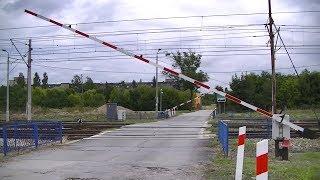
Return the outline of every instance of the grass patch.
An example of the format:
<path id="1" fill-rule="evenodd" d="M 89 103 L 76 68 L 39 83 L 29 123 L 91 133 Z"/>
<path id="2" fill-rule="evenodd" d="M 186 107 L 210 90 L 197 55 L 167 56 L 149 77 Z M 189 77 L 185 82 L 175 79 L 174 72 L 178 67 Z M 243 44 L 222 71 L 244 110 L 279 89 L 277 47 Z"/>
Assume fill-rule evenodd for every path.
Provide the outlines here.
<path id="1" fill-rule="evenodd" d="M 282 161 L 274 156 L 274 141 L 269 139 L 269 179 L 289 180 L 294 179 L 302 180 L 307 179 L 320 179 L 320 139 L 313 139 L 313 140 L 301 138 L 292 138 L 291 142 L 293 146 L 289 148 L 289 161 Z M 207 175 L 207 179 L 234 179 L 234 176 L 236 167 L 237 139 L 229 139 L 229 158 L 225 157 L 220 144 L 216 136 L 210 140 L 210 146 L 214 152 L 212 163 L 208 168 Z M 255 163 L 256 143 L 262 139 L 246 139 L 245 144 L 245 155 L 243 171 L 243 179 L 255 179 Z M 210 127 L 210 130 L 213 134 L 217 134 L 217 127 Z"/>
<path id="2" fill-rule="evenodd" d="M 309 179 L 320 179 L 320 152 L 308 152 L 304 153 L 293 153 L 289 154 L 289 161 L 281 161 L 278 159 L 276 159 L 272 153 L 269 156 L 269 179 L 289 180 L 294 179 L 300 180 Z M 220 151 L 213 158 L 213 163 L 212 167 L 208 171 L 208 179 L 234 179 L 235 170 L 236 166 L 236 156 L 232 156 L 226 159 Z M 252 151 L 252 147 L 246 145 L 253 144 L 255 143 L 246 143 L 245 155 L 243 173 L 243 179 L 255 179 L 255 157 L 251 155 L 253 155 L 256 150 Z"/>

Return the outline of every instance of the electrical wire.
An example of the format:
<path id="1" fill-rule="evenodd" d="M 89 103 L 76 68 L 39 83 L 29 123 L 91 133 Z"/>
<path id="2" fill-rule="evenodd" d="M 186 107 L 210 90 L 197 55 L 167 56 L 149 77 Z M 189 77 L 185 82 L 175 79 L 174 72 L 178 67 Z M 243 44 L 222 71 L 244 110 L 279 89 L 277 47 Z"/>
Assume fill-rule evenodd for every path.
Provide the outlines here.
<path id="1" fill-rule="evenodd" d="M 81 22 L 68 24 L 71 25 L 88 25 L 97 24 L 110 23 L 123 22 L 142 21 L 160 20 L 177 19 L 196 18 L 200 18 L 219 17 L 238 16 L 243 16 L 262 15 L 266 15 L 269 13 L 261 12 L 255 12 L 251 13 L 242 13 L 222 14 L 202 15 L 184 16 L 180 16 L 164 17 L 144 18 L 131 19 L 113 20 L 102 21 L 88 22 Z M 9 30 L 37 28 L 52 27 L 56 26 L 54 25 L 46 25 L 42 26 L 32 26 L 18 27 L 0 28 L 0 30 Z M 273 12 L 273 14 L 290 14 L 309 13 L 320 13 L 320 11 L 306 10 L 308 11 L 285 11 Z"/>

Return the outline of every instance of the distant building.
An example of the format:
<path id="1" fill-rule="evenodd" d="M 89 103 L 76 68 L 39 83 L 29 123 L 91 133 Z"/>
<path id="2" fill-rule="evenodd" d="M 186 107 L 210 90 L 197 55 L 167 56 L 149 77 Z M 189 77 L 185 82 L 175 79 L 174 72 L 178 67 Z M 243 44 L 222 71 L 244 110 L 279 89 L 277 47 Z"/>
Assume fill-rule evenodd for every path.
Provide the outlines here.
<path id="1" fill-rule="evenodd" d="M 12 86 L 17 85 L 18 79 L 20 77 L 14 77 L 13 80 L 9 80 L 9 86 Z M 27 78 L 24 78 L 24 81 L 26 85 L 27 83 Z"/>
<path id="2" fill-rule="evenodd" d="M 64 88 L 70 88 L 70 83 L 62 83 L 58 84 L 48 84 L 48 88 L 55 88 L 59 87 Z"/>
<path id="3" fill-rule="evenodd" d="M 175 83 L 175 79 L 164 79 L 166 80 L 162 82 L 158 82 L 159 86 L 162 86 L 173 87 Z M 71 87 L 71 83 L 61 83 L 59 84 L 48 84 L 48 88 L 54 88 L 58 87 L 65 88 L 69 88 Z M 120 81 L 119 83 L 108 83 L 108 86 L 116 87 L 120 87 L 124 85 L 127 88 L 132 87 L 132 82 L 125 82 L 123 85 Z M 143 85 L 151 87 L 153 86 L 153 82 L 136 82 L 137 85 Z M 98 87 L 103 88 L 105 85 L 105 83 L 93 83 Z M 12 82 L 13 83 L 15 83 L 13 79 Z"/>
<path id="4" fill-rule="evenodd" d="M 70 83 L 62 83 L 61 82 L 60 87 L 65 88 L 70 88 Z"/>

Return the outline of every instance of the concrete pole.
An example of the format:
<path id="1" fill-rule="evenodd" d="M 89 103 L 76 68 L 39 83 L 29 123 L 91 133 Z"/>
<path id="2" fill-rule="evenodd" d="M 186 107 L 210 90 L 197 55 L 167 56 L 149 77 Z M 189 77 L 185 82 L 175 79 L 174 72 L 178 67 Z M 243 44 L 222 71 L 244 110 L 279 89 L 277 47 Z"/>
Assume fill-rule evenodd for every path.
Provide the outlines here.
<path id="1" fill-rule="evenodd" d="M 27 120 L 30 121 L 32 117 L 32 111 L 31 113 L 32 105 L 31 88 L 31 60 L 32 62 L 31 57 L 31 39 L 29 39 L 29 43 L 28 48 L 29 46 L 28 53 L 28 61 L 27 65 L 28 69 L 27 80 L 27 97 L 28 95 L 27 104 Z"/>
<path id="2" fill-rule="evenodd" d="M 1 50 L 7 53 L 7 86 L 6 91 L 7 89 L 6 96 L 6 122 L 9 122 L 9 53 L 5 50 L 3 49 Z"/>
<path id="3" fill-rule="evenodd" d="M 82 101 L 82 110 L 84 113 L 84 102 L 83 89 L 83 74 L 81 74 L 81 89 L 82 99 L 81 97 Z"/>
<path id="4" fill-rule="evenodd" d="M 162 97 L 163 93 L 162 89 L 160 89 L 160 111 L 162 111 Z"/>
<path id="5" fill-rule="evenodd" d="M 158 101 L 158 67 L 156 67 L 156 102 L 155 106 L 156 118 L 158 117 L 158 106 L 159 102 Z M 158 64 L 158 53 L 162 50 L 160 49 L 159 48 L 156 54 L 156 64 Z"/>

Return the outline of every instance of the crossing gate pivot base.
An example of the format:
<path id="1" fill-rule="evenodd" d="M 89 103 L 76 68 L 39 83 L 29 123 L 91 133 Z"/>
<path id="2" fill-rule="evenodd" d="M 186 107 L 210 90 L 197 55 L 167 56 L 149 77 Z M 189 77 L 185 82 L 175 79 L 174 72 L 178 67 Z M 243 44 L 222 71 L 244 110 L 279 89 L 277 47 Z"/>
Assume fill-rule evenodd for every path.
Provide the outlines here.
<path id="1" fill-rule="evenodd" d="M 283 161 L 284 160 L 288 160 L 288 147 L 281 146 L 282 147 L 281 150 L 279 146 L 281 141 L 283 144 L 284 140 L 288 141 L 290 138 L 290 127 L 287 125 L 281 123 L 284 122 L 289 122 L 289 115 L 281 114 L 274 114 L 274 116 L 280 117 L 282 120 L 279 122 L 273 119 L 272 120 L 272 139 L 276 140 L 275 141 L 275 157 L 281 157 Z"/>

